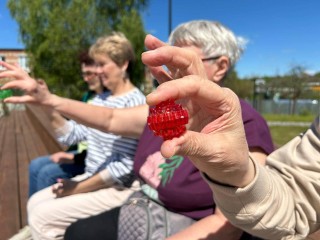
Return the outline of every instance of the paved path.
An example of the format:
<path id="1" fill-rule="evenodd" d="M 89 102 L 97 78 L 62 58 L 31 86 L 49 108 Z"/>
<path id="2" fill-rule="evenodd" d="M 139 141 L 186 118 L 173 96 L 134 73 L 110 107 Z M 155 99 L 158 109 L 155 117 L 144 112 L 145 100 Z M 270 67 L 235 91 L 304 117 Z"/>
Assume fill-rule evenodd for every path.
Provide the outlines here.
<path id="1" fill-rule="evenodd" d="M 294 126 L 305 127 L 309 127 L 311 124 L 311 122 L 296 122 L 280 121 L 269 121 L 266 123 L 270 126 Z"/>

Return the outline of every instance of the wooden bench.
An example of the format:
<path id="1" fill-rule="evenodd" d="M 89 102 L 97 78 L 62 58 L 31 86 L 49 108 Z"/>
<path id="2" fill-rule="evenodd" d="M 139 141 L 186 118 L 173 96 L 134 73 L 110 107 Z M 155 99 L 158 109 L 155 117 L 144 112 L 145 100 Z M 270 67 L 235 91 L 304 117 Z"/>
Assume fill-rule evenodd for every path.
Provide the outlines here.
<path id="1" fill-rule="evenodd" d="M 26 205 L 28 197 L 28 166 L 31 160 L 39 156 L 46 155 L 59 151 L 65 150 L 55 139 L 54 133 L 50 123 L 49 119 L 42 108 L 38 106 L 26 105 L 22 105 L 21 109 L 11 111 L 9 115 L 0 118 L 0 206 L 0 239 L 7 239 L 18 231 L 22 227 L 26 224 L 27 219 L 26 212 Z"/>

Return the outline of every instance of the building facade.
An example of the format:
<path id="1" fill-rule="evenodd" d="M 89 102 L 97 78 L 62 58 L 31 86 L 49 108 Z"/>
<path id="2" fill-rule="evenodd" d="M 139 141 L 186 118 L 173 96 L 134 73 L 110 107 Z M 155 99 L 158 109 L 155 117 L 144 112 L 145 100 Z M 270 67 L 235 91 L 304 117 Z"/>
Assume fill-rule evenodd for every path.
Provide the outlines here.
<path id="1" fill-rule="evenodd" d="M 17 64 L 21 67 L 26 71 L 29 72 L 30 70 L 28 63 L 28 57 L 24 49 L 1 49 L 0 47 L 0 61 L 4 61 L 9 63 L 12 64 Z M 5 69 L 1 66 L 0 67 L 0 71 Z"/>

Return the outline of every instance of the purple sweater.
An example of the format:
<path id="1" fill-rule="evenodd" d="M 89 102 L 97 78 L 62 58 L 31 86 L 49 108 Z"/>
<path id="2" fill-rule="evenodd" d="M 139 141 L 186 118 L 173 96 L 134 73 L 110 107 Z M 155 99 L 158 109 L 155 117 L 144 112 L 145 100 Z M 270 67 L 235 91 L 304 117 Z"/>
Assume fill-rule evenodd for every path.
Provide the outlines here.
<path id="1" fill-rule="evenodd" d="M 152 131 L 146 126 L 140 139 L 134 161 L 134 170 L 137 176 L 157 190 L 159 199 L 168 210 L 182 214 L 195 219 L 201 219 L 213 213 L 215 204 L 214 203 L 211 190 L 198 171 L 187 157 L 175 156 L 169 159 L 164 159 L 160 153 L 160 147 L 162 143 L 162 139 L 153 135 Z M 265 120 L 261 116 L 253 107 L 243 100 L 240 100 L 242 111 L 243 122 L 249 147 L 259 147 L 267 153 L 265 154 L 270 154 L 274 149 L 270 132 Z"/>

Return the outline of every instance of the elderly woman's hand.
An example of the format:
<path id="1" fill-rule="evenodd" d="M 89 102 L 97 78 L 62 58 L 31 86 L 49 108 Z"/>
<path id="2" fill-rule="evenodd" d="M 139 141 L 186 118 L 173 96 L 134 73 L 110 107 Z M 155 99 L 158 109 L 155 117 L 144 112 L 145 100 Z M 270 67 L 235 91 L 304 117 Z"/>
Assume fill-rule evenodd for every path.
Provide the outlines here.
<path id="1" fill-rule="evenodd" d="M 152 74 L 161 84 L 156 90 L 147 96 L 147 101 L 149 105 L 155 105 L 167 99 L 173 99 L 178 101 L 188 111 L 189 117 L 188 131 L 180 137 L 165 141 L 160 149 L 162 153 L 166 158 L 176 154 L 189 156 L 193 163 L 200 171 L 204 172 L 213 180 L 226 184 L 237 186 L 243 186 L 249 183 L 252 179 L 254 175 L 254 167 L 248 156 L 248 149 L 241 114 L 241 108 L 238 98 L 231 90 L 221 87 L 207 79 L 201 59 L 193 52 L 182 48 L 167 46 L 155 37 L 148 35 L 145 41 L 146 47 L 150 50 L 142 54 L 142 60 L 150 69 Z M 163 69 L 164 64 L 169 70 Z"/>

